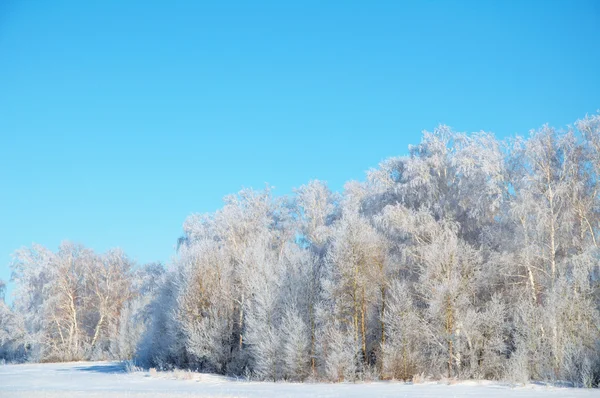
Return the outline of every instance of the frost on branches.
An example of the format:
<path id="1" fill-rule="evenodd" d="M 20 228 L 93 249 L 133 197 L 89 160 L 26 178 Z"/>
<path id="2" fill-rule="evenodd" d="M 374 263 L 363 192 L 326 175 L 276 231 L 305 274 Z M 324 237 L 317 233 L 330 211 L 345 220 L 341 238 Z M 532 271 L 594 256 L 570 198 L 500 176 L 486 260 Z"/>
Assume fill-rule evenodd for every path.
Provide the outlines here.
<path id="1" fill-rule="evenodd" d="M 462 134 L 443 126 L 424 134 L 420 144 L 410 147 L 408 156 L 388 159 L 367 174 L 365 182 L 348 182 L 342 194 L 330 191 L 325 183 L 313 180 L 288 197 L 274 197 L 270 190 L 245 190 L 225 198 L 224 208 L 212 214 L 188 216 L 178 243 L 178 257 L 165 269 L 159 265 L 136 266 L 118 249 L 100 255 L 82 246 L 66 242 L 55 252 L 36 245 L 16 251 L 12 268 L 17 289 L 12 309 L 0 301 L 0 356 L 8 360 L 58 361 L 112 358 L 135 358 L 141 365 L 162 368 L 180 367 L 271 380 L 307 380 L 410 379 L 414 377 L 568 381 L 579 386 L 596 386 L 600 377 L 600 114 L 584 118 L 563 132 L 546 125 L 528 135 L 500 142 L 489 133 Z"/>

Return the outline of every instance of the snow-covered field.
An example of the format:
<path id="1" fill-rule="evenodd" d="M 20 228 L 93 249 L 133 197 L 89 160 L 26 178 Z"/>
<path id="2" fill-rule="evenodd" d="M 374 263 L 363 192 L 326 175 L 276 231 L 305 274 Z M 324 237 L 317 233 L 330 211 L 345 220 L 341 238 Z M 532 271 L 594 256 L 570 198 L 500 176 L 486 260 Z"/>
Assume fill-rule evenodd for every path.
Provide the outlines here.
<path id="1" fill-rule="evenodd" d="M 76 363 L 8 365 L 0 366 L 0 397 L 42 397 L 46 398 L 99 397 L 151 397 L 176 398 L 181 397 L 252 397 L 263 398 L 286 397 L 457 397 L 488 397 L 492 398 L 553 396 L 558 397 L 600 397 L 600 390 L 561 388 L 533 385 L 512 388 L 504 385 L 489 383 L 466 382 L 451 385 L 431 383 L 413 385 L 393 382 L 324 384 L 279 383 L 238 381 L 219 376 L 202 374 L 172 373 L 127 372 L 122 364 L 113 362 L 80 362 Z"/>

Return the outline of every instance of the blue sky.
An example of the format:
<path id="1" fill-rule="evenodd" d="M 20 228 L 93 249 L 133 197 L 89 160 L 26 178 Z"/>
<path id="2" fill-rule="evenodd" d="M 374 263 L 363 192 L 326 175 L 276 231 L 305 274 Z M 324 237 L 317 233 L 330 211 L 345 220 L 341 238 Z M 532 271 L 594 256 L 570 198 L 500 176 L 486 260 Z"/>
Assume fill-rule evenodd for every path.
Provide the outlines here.
<path id="1" fill-rule="evenodd" d="M 279 195 L 316 178 L 328 181 L 336 190 L 348 179 L 362 179 L 365 171 L 387 157 L 406 153 L 408 144 L 419 143 L 421 130 L 445 123 L 461 131 L 488 130 L 500 137 L 527 131 L 547 122 L 560 127 L 600 108 L 600 3 L 592 1 L 357 2 L 353 1 L 252 2 L 152 1 L 30 1 L 4 0 L 0 2 L 0 278 L 8 280 L 10 255 L 16 248 L 36 242 L 55 249 L 64 238 L 83 243 L 101 252 L 118 245 L 139 262 L 169 261 L 184 218 L 192 212 L 212 212 L 221 206 L 222 197 L 243 187 L 262 188 L 267 181 Z"/>

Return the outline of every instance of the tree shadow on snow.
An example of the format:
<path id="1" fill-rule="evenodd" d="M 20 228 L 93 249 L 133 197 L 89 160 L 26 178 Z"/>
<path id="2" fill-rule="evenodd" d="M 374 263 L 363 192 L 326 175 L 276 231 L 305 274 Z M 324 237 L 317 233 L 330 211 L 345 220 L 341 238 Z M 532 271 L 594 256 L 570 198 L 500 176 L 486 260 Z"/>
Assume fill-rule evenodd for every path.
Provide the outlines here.
<path id="1" fill-rule="evenodd" d="M 60 371 L 74 371 L 89 372 L 109 374 L 114 374 L 127 373 L 126 368 L 124 364 L 115 363 L 106 364 L 85 366 L 80 366 L 69 369 L 60 369 Z"/>

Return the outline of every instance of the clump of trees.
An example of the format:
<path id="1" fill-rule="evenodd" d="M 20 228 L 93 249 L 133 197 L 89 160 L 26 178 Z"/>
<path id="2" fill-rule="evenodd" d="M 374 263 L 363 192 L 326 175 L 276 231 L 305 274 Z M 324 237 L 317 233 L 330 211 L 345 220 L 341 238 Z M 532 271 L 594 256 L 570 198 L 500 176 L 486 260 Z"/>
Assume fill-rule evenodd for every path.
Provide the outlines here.
<path id="1" fill-rule="evenodd" d="M 0 324 L 7 332 L 5 359 L 20 360 L 27 359 L 35 361 L 64 361 L 121 358 L 131 358 L 135 352 L 138 339 L 145 330 L 144 325 L 150 319 L 144 314 L 151 300 L 156 277 L 163 273 L 162 266 L 150 265 L 134 270 L 131 262 L 121 250 L 111 250 L 101 256 L 80 245 L 65 241 L 55 253 L 38 244 L 15 251 L 12 267 L 12 278 L 17 287 L 14 305 L 10 311 L 3 302 L 4 316 L 0 311 Z M 3 341 L 0 335 L 0 348 Z"/>
<path id="2" fill-rule="evenodd" d="M 342 193 L 331 192 L 324 182 L 312 181 L 288 197 L 274 197 L 270 190 L 245 190 L 225 198 L 225 206 L 215 213 L 189 216 L 178 244 L 178 256 L 165 272 L 159 265 L 136 268 L 119 250 L 97 255 L 83 247 L 65 243 L 56 254 L 36 245 L 16 252 L 12 278 L 19 285 L 13 309 L 0 308 L 0 355 L 27 355 L 40 360 L 134 357 L 142 364 L 162 368 L 181 367 L 274 380 L 352 380 L 372 378 L 409 380 L 416 375 L 434 377 L 569 381 L 578 386 L 597 386 L 600 375 L 600 115 L 592 115 L 561 132 L 547 125 L 524 138 L 518 137 L 500 142 L 489 133 L 462 134 L 443 126 L 424 134 L 420 144 L 409 148 L 408 156 L 387 159 L 368 173 L 365 182 L 349 182 Z"/>

